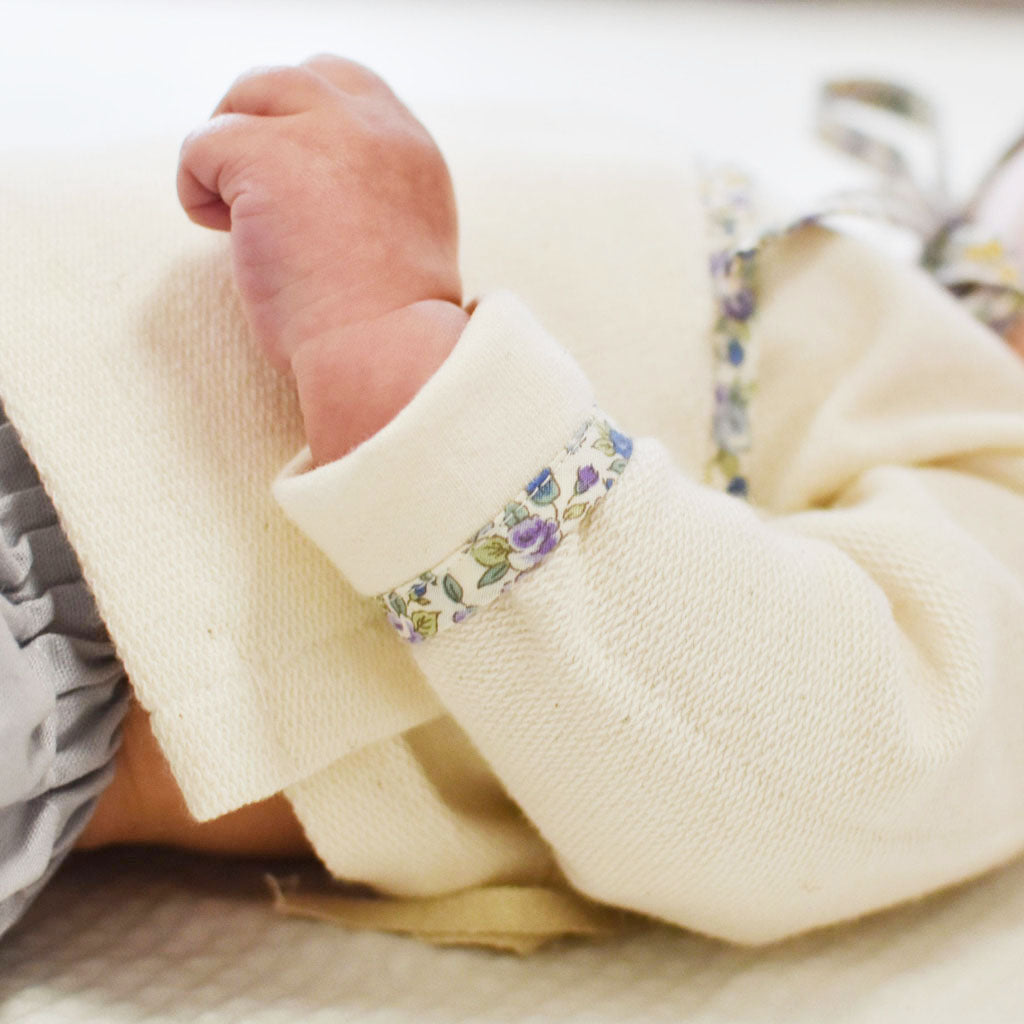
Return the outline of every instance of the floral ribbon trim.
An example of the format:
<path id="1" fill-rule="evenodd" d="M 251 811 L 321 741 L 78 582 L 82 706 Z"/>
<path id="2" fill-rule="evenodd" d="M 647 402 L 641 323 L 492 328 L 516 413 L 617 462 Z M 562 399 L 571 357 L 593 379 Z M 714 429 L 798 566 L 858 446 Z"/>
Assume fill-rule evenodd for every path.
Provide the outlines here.
<path id="1" fill-rule="evenodd" d="M 750 327 L 757 305 L 757 257 L 760 246 L 769 236 L 756 233 L 752 181 L 740 172 L 730 168 L 718 168 L 703 175 L 703 195 L 708 221 L 711 278 L 718 305 L 718 313 L 713 331 L 714 359 L 714 397 L 712 427 L 713 453 L 705 469 L 705 482 L 738 497 L 747 497 L 749 490 L 746 461 L 751 445 L 749 405 L 756 388 L 757 354 Z"/>
<path id="2" fill-rule="evenodd" d="M 930 241 L 922 260 L 923 265 L 949 290 L 956 295 L 974 316 L 1000 334 L 1006 334 L 1020 316 L 1024 315 L 1024 279 L 1020 268 L 1024 265 L 1024 253 L 1015 254 L 1008 251 L 1002 240 L 980 231 L 977 225 L 965 218 L 951 224 Z"/>
<path id="3" fill-rule="evenodd" d="M 731 167 L 705 170 L 702 187 L 709 233 L 710 271 L 718 308 L 712 339 L 714 347 L 714 396 L 711 428 L 712 454 L 706 466 L 705 483 L 742 498 L 749 498 L 748 458 L 752 447 L 750 404 L 756 391 L 758 350 L 751 327 L 758 306 L 758 265 L 762 250 L 772 241 L 810 224 L 826 224 L 836 217 L 854 215 L 913 231 L 921 245 L 921 264 L 981 321 L 1002 335 L 1024 311 L 1024 253 L 1010 253 L 1001 241 L 983 233 L 974 221 L 976 208 L 1001 168 L 1024 147 L 1024 135 L 1007 150 L 978 187 L 973 199 L 957 212 L 950 201 L 945 180 L 942 148 L 933 108 L 922 96 L 889 82 L 859 79 L 826 82 L 820 97 L 817 128 L 820 138 L 877 172 L 878 180 L 868 187 L 832 195 L 789 223 L 771 225 L 759 224 L 752 179 Z M 916 132 L 925 144 L 928 168 L 923 169 L 911 160 L 910 134 Z M 886 134 L 877 123 L 879 117 L 890 119 Z"/>
<path id="4" fill-rule="evenodd" d="M 817 128 L 820 138 L 875 170 L 879 177 L 875 186 L 830 197 L 808 220 L 820 221 L 836 214 L 854 214 L 888 222 L 915 232 L 922 244 L 921 264 L 980 320 L 1002 335 L 1024 311 L 1023 252 L 1009 252 L 1003 241 L 981 231 L 975 220 L 977 208 L 1003 167 L 1024 148 L 1024 135 L 1017 139 L 994 164 L 966 205 L 958 208 L 950 198 L 945 178 L 945 161 L 936 117 L 930 103 L 913 91 L 890 82 L 862 79 L 826 82 L 820 97 Z M 910 160 L 912 132 L 924 142 L 930 166 L 924 168 Z M 889 126 L 872 125 L 879 115 L 889 118 Z"/>
<path id="5" fill-rule="evenodd" d="M 567 535 L 579 528 L 623 472 L 633 452 L 633 441 L 616 429 L 607 417 L 596 411 L 593 416 L 584 422 L 556 460 L 540 470 L 511 502 L 454 553 L 430 570 L 375 599 L 393 629 L 407 642 L 418 643 L 468 618 L 500 596 L 549 556 Z"/>

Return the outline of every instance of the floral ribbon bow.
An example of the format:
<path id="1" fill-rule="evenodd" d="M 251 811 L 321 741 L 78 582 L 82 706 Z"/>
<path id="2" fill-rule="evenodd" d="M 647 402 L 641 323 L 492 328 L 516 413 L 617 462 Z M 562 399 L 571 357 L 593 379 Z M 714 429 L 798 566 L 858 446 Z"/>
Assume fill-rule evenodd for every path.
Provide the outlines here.
<path id="1" fill-rule="evenodd" d="M 1003 167 L 1024 148 L 1022 135 L 990 169 L 965 207 L 957 209 L 949 197 L 940 135 L 931 103 L 909 89 L 884 81 L 852 79 L 826 82 L 821 91 L 816 129 L 823 140 L 876 171 L 877 180 L 867 187 L 835 193 L 798 218 L 780 226 L 762 225 L 754 183 L 746 174 L 728 167 L 717 167 L 704 174 L 704 199 L 708 214 L 710 271 L 719 311 L 714 329 L 715 384 L 710 458 L 706 466 L 706 482 L 740 498 L 749 497 L 749 457 L 753 442 L 749 406 L 757 387 L 758 350 L 751 326 L 757 312 L 759 255 L 766 244 L 801 227 L 851 215 L 908 229 L 920 242 L 920 260 L 924 268 L 963 302 L 975 317 L 1002 335 L 1024 311 L 1023 252 L 1012 252 L 976 220 L 979 206 Z"/>
<path id="2" fill-rule="evenodd" d="M 984 177 L 965 206 L 957 207 L 951 200 L 945 176 L 945 158 L 934 109 L 928 101 L 910 89 L 889 82 L 865 79 L 827 81 L 821 91 L 816 129 L 823 140 L 877 171 L 879 180 L 871 187 L 836 194 L 807 220 L 823 220 L 833 215 L 850 214 L 880 219 L 912 231 L 922 242 L 920 262 L 937 280 L 965 302 L 975 316 L 1002 334 L 1024 310 L 1023 253 L 1008 250 L 1005 242 L 977 223 L 978 207 L 1002 169 L 1024 148 L 1024 134 L 1015 140 Z"/>

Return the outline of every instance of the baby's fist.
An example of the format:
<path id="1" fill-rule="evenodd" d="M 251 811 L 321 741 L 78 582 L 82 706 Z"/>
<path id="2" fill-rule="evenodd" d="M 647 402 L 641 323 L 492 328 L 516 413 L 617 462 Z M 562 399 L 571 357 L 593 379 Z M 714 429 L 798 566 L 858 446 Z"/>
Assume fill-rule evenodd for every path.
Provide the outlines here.
<path id="1" fill-rule="evenodd" d="M 455 204 L 446 163 L 430 136 L 381 79 L 360 65 L 332 56 L 317 56 L 298 66 L 256 70 L 236 80 L 207 124 L 190 135 L 182 146 L 178 175 L 178 198 L 191 219 L 202 226 L 230 231 L 236 280 L 252 331 L 271 362 L 282 370 L 290 368 L 294 353 L 308 341 L 317 341 L 411 304 L 432 299 L 461 303 Z"/>

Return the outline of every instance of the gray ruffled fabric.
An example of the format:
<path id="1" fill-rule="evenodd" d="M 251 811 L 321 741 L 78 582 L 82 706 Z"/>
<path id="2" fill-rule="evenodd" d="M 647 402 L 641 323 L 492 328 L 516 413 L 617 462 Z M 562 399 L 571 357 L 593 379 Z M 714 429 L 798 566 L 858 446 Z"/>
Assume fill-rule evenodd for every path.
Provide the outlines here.
<path id="1" fill-rule="evenodd" d="M 128 684 L 71 547 L 59 525 L 56 513 L 14 430 L 0 407 L 0 824 L 0 936 L 18 919 L 70 850 L 113 774 L 113 759 L 119 744 L 121 724 L 128 705 Z"/>

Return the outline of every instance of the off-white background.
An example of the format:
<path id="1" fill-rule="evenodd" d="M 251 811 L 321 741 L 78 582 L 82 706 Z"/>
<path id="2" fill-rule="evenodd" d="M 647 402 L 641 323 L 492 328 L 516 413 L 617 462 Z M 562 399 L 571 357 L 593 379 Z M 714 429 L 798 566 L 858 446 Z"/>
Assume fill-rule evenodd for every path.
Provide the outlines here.
<path id="1" fill-rule="evenodd" d="M 894 77 L 925 90 L 940 102 L 951 139 L 953 183 L 962 190 L 1024 121 L 1024 10 L 971 3 L 773 2 L 766 0 L 329 0 L 0 0 L 0 148 L 101 144 L 143 138 L 178 139 L 206 115 L 236 73 L 254 64 L 292 62 L 323 49 L 355 58 L 382 72 L 444 142 L 448 125 L 471 123 L 482 141 L 519 142 L 580 150 L 692 150 L 753 162 L 797 191 L 819 185 L 838 166 L 810 143 L 808 130 L 816 86 L 824 76 L 854 73 Z"/>

